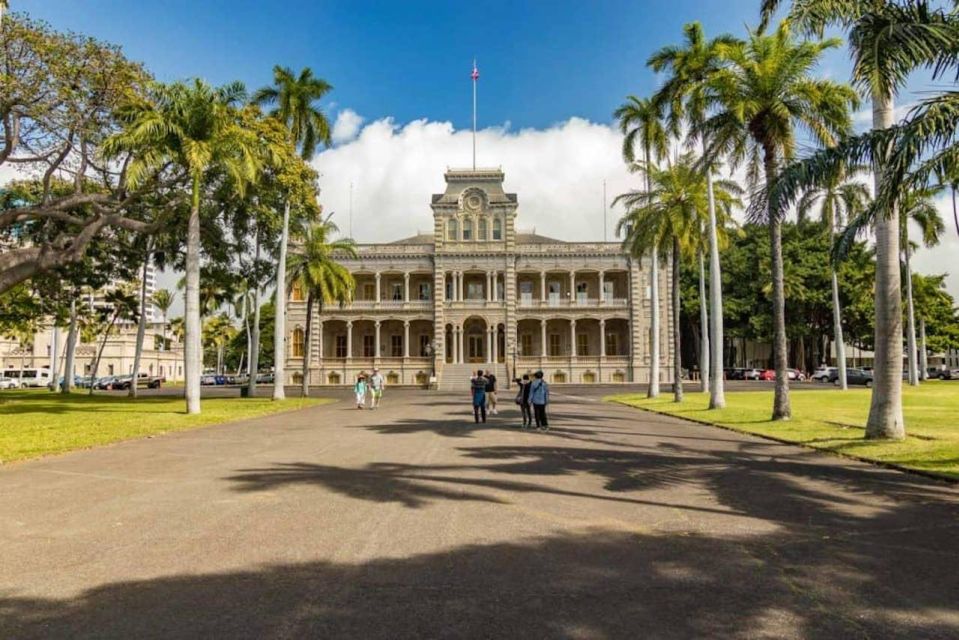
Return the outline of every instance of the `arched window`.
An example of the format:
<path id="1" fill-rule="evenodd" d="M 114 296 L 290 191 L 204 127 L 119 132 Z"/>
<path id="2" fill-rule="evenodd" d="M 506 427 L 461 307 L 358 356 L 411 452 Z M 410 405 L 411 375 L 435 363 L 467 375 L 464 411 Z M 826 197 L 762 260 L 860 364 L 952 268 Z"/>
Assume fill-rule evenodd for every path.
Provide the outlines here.
<path id="1" fill-rule="evenodd" d="M 299 281 L 294 281 L 291 288 L 290 300 L 299 302 L 304 300 L 304 295 L 302 286 Z"/>
<path id="2" fill-rule="evenodd" d="M 492 240 L 502 240 L 502 222 L 500 218 L 496 218 L 493 220 L 492 233 Z"/>
<path id="3" fill-rule="evenodd" d="M 472 233 L 473 229 L 472 220 L 467 219 L 463 221 L 463 227 L 462 240 L 467 241 L 472 240 Z"/>
<path id="4" fill-rule="evenodd" d="M 486 218 L 480 218 L 478 224 L 477 240 L 481 241 L 485 241 L 488 237 L 488 233 L 487 229 L 488 225 Z"/>
<path id="5" fill-rule="evenodd" d="M 304 332 L 302 328 L 296 327 L 292 334 L 292 357 L 303 357 L 304 353 Z"/>
<path id="6" fill-rule="evenodd" d="M 458 240 L 458 225 L 456 219 L 449 219 L 447 226 L 447 239 L 451 241 Z"/>

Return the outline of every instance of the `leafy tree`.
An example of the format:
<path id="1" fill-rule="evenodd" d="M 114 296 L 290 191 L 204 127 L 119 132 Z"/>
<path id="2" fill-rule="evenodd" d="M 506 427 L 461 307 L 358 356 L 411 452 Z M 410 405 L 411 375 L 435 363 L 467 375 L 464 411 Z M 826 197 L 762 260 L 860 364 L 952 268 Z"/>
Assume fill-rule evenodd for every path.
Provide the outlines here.
<path id="1" fill-rule="evenodd" d="M 346 258 L 355 258 L 357 254 L 352 239 L 333 239 L 339 230 L 328 216 L 320 223 L 305 229 L 300 247 L 292 254 L 288 269 L 290 286 L 298 285 L 307 295 L 306 320 L 304 335 L 304 351 L 302 369 L 302 396 L 308 396 L 309 384 L 312 321 L 314 304 L 318 304 L 321 315 L 325 305 L 337 303 L 344 304 L 352 300 L 355 287 L 355 281 L 350 271 L 337 261 Z"/>
<path id="2" fill-rule="evenodd" d="M 627 101 L 614 112 L 614 117 L 618 120 L 621 131 L 624 135 L 622 154 L 625 162 L 630 165 L 636 161 L 635 146 L 641 145 L 643 152 L 642 162 L 644 167 L 654 167 L 668 152 L 668 138 L 662 118 L 661 110 L 649 99 L 628 96 Z M 647 397 L 654 398 L 659 396 L 660 362 L 660 350 L 659 247 L 655 244 L 649 248 L 651 293 L 650 300 L 650 367 Z M 649 175 L 644 172 L 645 190 L 650 191 Z"/>
<path id="3" fill-rule="evenodd" d="M 661 49 L 649 58 L 647 65 L 657 72 L 669 69 L 670 75 L 655 98 L 658 103 L 669 104 L 674 131 L 683 119 L 693 127 L 702 146 L 708 193 L 708 230 L 710 265 L 710 310 L 713 320 L 710 331 L 705 304 L 701 310 L 702 326 L 701 371 L 704 385 L 709 378 L 710 402 L 708 406 L 712 409 L 725 407 L 723 368 L 723 320 L 719 234 L 713 194 L 712 174 L 714 167 L 706 151 L 707 143 L 706 131 L 701 127 L 710 107 L 708 86 L 711 78 L 724 64 L 723 51 L 737 41 L 727 34 L 708 41 L 699 22 L 684 25 L 684 45 L 679 47 L 668 46 Z M 705 284 L 700 284 L 701 295 L 705 299 Z M 710 377 L 710 359 L 715 367 Z"/>
<path id="4" fill-rule="evenodd" d="M 202 188 L 205 179 L 214 170 L 227 174 L 238 191 L 255 178 L 262 164 L 261 151 L 263 142 L 241 117 L 236 108 L 246 95 L 242 86 L 238 82 L 215 89 L 198 79 L 190 83 L 152 84 L 148 98 L 134 98 L 118 111 L 125 128 L 104 143 L 106 155 L 117 155 L 124 152 L 132 153 L 132 160 L 127 164 L 126 182 L 135 189 L 156 169 L 170 165 L 178 167 L 188 175 L 191 187 L 190 213 L 186 233 L 185 349 L 186 401 L 188 414 L 200 413 L 201 334 L 199 289 L 200 279 L 200 212 Z"/>
<path id="5" fill-rule="evenodd" d="M 227 314 L 222 313 L 209 318 L 204 322 L 203 333 L 203 340 L 205 348 L 214 352 L 215 360 L 215 372 L 221 375 L 224 371 L 224 352 L 226 345 L 230 343 L 238 333 L 232 321 Z"/>
<path id="6" fill-rule="evenodd" d="M 138 321 L 138 300 L 136 295 L 131 292 L 130 287 L 120 287 L 106 293 L 105 298 L 107 305 L 97 310 L 99 318 L 99 325 L 103 329 L 91 372 L 92 380 L 96 380 L 98 373 L 99 366 L 107 339 L 114 329 L 117 322 L 121 320 Z M 95 386 L 91 383 L 88 394 L 92 395 Z"/>
<path id="7" fill-rule="evenodd" d="M 319 141 L 326 145 L 331 144 L 331 128 L 318 103 L 333 87 L 326 82 L 314 76 L 311 68 L 305 68 L 296 76 L 289 68 L 274 66 L 274 86 L 261 88 L 254 96 L 254 102 L 263 105 L 276 104 L 270 115 L 287 128 L 295 144 L 299 146 L 302 159 L 307 160 L 311 158 Z M 285 320 L 286 265 L 290 218 L 291 199 L 287 199 L 284 208 L 283 224 L 276 275 L 276 305 L 275 332 L 276 340 L 274 358 L 275 376 L 273 398 L 277 400 L 284 398 Z"/>
<path id="8" fill-rule="evenodd" d="M 753 175 L 757 175 L 760 156 L 766 194 L 774 186 L 782 161 L 788 161 L 796 155 L 796 128 L 804 129 L 823 145 L 831 145 L 851 130 L 850 109 L 856 105 L 856 95 L 850 87 L 828 80 L 811 78 L 811 73 L 826 50 L 838 46 L 838 40 L 796 42 L 785 21 L 770 35 L 759 30 L 751 32 L 746 42 L 727 48 L 724 54 L 729 63 L 714 74 L 709 82 L 710 101 L 716 105 L 718 111 L 703 124 L 717 150 L 727 150 L 734 164 L 749 159 Z M 772 419 L 785 420 L 791 417 L 787 372 L 787 346 L 782 241 L 782 217 L 780 211 L 772 207 L 754 207 L 768 226 L 771 246 L 772 306 L 776 379 Z"/>
<path id="9" fill-rule="evenodd" d="M 821 34 L 826 27 L 837 26 L 847 30 L 853 66 L 853 80 L 860 91 L 869 95 L 872 101 L 873 131 L 846 139 L 834 148 L 827 148 L 788 169 L 770 194 L 770 208 L 783 212 L 804 188 L 825 182 L 842 165 L 871 164 L 875 186 L 875 201 L 863 215 L 875 220 L 877 276 L 875 291 L 875 370 L 866 438 L 905 438 L 901 390 L 902 354 L 902 323 L 898 199 L 905 190 L 902 186 L 925 186 L 931 174 L 951 175 L 956 163 L 955 133 L 959 123 L 959 95 L 949 91 L 923 102 L 904 125 L 894 126 L 894 97 L 912 71 L 921 67 L 933 67 L 935 77 L 954 69 L 959 31 L 955 17 L 940 10 L 931 10 L 926 1 L 890 2 L 879 0 L 793 0 L 789 14 L 793 23 L 808 33 Z M 781 4 L 781 0 L 762 0 L 762 14 L 765 22 Z"/>

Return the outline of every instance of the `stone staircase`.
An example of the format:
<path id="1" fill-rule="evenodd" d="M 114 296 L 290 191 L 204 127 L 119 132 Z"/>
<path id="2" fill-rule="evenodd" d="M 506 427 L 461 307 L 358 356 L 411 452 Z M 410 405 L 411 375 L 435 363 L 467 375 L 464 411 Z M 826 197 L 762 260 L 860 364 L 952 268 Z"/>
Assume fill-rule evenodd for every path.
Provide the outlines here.
<path id="1" fill-rule="evenodd" d="M 465 363 L 463 364 L 444 364 L 438 386 L 438 390 L 468 392 L 470 380 L 478 369 L 489 370 L 497 377 L 498 387 L 505 388 L 506 384 L 506 368 L 504 364 L 498 363 Z"/>

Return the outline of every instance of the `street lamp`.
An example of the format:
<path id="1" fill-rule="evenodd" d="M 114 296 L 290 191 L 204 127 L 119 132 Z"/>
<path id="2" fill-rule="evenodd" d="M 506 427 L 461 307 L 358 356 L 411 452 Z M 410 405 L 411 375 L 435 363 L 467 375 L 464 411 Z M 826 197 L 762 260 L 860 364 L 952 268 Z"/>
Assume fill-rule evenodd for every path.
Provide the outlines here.
<path id="1" fill-rule="evenodd" d="M 507 345 L 512 357 L 512 375 L 507 375 L 507 388 L 509 388 L 509 384 L 516 375 L 516 366 L 517 355 L 521 354 L 521 345 L 514 340 L 512 338 Z"/>
<path id="2" fill-rule="evenodd" d="M 436 366 L 437 344 L 436 340 L 432 339 L 425 347 L 426 353 L 428 357 L 431 356 L 433 361 L 431 377 L 431 381 L 436 381 Z"/>

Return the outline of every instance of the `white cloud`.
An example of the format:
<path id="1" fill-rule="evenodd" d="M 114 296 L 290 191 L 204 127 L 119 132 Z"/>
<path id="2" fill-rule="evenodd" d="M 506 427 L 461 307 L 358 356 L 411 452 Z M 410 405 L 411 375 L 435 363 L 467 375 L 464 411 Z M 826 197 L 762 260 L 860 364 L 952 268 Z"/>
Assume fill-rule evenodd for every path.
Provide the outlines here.
<path id="1" fill-rule="evenodd" d="M 955 298 L 959 299 L 959 231 L 956 227 L 952 209 L 951 192 L 947 191 L 944 195 L 936 199 L 936 206 L 945 224 L 945 229 L 939 245 L 931 248 L 920 247 L 912 256 L 911 263 L 914 271 L 929 275 L 948 273 L 946 280 L 947 289 Z M 910 239 L 919 243 L 920 235 L 914 224 L 910 224 Z"/>
<path id="2" fill-rule="evenodd" d="M 339 144 L 345 143 L 354 139 L 357 135 L 364 120 L 361 116 L 351 109 L 345 109 L 339 112 L 335 121 L 331 135 L 334 143 Z"/>
<path id="3" fill-rule="evenodd" d="M 349 228 L 349 187 L 353 183 L 353 234 L 359 242 L 391 241 L 432 229 L 431 194 L 444 191 L 443 173 L 449 166 L 464 167 L 472 165 L 472 134 L 469 130 L 456 131 L 451 123 L 419 120 L 398 126 L 392 119 L 380 119 L 363 126 L 355 140 L 322 152 L 313 161 L 321 176 L 321 199 L 327 211 L 335 211 L 335 219 L 345 234 Z M 477 165 L 482 167 L 501 166 L 506 174 L 505 189 L 518 194 L 519 206 L 517 224 L 520 229 L 535 229 L 540 233 L 566 240 L 594 240 L 603 238 L 603 179 L 607 181 L 608 200 L 638 184 L 637 178 L 628 174 L 620 157 L 621 135 L 614 128 L 573 117 L 545 130 L 527 129 L 513 132 L 506 126 L 486 128 L 477 132 Z M 618 214 L 609 210 L 609 238 Z"/>

